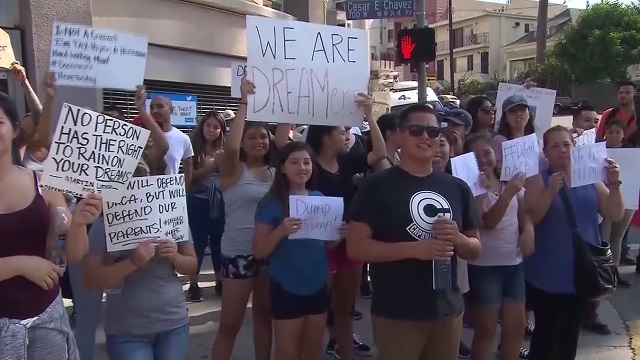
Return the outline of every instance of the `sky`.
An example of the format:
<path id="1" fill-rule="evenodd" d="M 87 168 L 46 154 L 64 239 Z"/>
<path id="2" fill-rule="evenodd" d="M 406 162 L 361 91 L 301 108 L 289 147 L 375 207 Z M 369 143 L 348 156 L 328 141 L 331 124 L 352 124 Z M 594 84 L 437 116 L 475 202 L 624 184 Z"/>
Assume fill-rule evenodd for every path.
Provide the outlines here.
<path id="1" fill-rule="evenodd" d="M 593 4 L 599 1 L 600 0 L 566 0 L 566 2 L 563 0 L 550 0 L 551 3 L 558 3 L 562 4 L 565 3 L 568 7 L 573 8 L 584 9 L 586 6 L 587 2 Z M 508 1 L 506 0 L 494 0 L 496 1 L 488 0 L 483 0 L 486 1 L 501 3 L 505 3 Z M 634 0 L 618 0 L 622 3 L 630 3 L 634 2 Z"/>

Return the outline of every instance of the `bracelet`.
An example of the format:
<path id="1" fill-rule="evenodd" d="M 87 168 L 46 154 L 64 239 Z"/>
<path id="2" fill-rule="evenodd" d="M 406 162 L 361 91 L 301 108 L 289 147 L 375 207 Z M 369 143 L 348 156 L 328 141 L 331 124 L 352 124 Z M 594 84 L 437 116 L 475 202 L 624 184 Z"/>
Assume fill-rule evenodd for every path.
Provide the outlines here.
<path id="1" fill-rule="evenodd" d="M 622 181 L 618 181 L 618 182 L 612 184 L 610 183 L 607 184 L 607 188 L 610 189 L 619 189 L 622 183 Z"/>

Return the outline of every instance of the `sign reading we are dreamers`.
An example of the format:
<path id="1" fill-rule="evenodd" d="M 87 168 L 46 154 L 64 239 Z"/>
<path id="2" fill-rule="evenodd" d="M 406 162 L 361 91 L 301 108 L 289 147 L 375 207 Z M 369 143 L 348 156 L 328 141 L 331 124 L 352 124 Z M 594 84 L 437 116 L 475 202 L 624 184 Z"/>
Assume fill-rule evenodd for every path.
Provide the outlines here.
<path id="1" fill-rule="evenodd" d="M 100 191 L 104 189 L 113 189 L 120 190 L 124 189 L 131 178 L 147 142 L 150 132 L 142 128 L 114 118 L 69 104 L 64 103 L 60 115 L 49 155 L 43 165 L 44 169 L 41 184 L 81 198 L 85 193 Z"/>
<path id="2" fill-rule="evenodd" d="M 256 94 L 249 97 L 247 120 L 283 123 L 302 123 L 320 125 L 361 125 L 363 118 L 355 103 L 356 92 L 367 92 L 369 72 L 368 37 L 365 30 L 313 24 L 303 22 L 278 20 L 247 15 L 247 77 L 253 81 L 256 87 Z"/>
<path id="3" fill-rule="evenodd" d="M 186 203 L 186 196 L 184 174 L 177 175 L 167 175 L 133 178 L 122 191 L 110 190 L 102 192 L 107 251 L 110 252 L 135 249 L 139 243 L 152 239 L 171 239 L 177 242 L 189 240 L 189 232 Z"/>

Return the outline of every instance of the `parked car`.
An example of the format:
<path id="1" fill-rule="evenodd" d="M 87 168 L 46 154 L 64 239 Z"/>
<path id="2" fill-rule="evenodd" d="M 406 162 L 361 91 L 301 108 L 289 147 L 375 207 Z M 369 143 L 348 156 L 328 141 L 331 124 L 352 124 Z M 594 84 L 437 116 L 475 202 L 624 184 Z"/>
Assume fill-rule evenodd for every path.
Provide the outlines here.
<path id="1" fill-rule="evenodd" d="M 581 106 L 590 104 L 587 99 L 581 99 L 576 101 L 569 97 L 556 97 L 556 98 L 553 110 L 554 115 L 557 114 L 563 114 L 572 113 Z"/>
<path id="2" fill-rule="evenodd" d="M 439 95 L 438 98 L 442 104 L 446 107 L 452 107 L 459 108 L 460 106 L 460 98 L 459 100 L 456 96 L 450 95 Z"/>

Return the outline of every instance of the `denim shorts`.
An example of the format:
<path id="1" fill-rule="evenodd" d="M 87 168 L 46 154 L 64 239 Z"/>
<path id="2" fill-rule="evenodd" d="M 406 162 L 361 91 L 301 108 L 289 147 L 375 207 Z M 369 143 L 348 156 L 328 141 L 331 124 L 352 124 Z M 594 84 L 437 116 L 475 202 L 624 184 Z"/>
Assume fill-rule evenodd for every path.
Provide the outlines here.
<path id="1" fill-rule="evenodd" d="M 143 335 L 109 334 L 106 337 L 106 342 L 107 352 L 110 359 L 127 360 L 187 360 L 189 344 L 189 323 L 185 325 L 172 329 L 153 334 Z"/>
<path id="2" fill-rule="evenodd" d="M 486 266 L 468 265 L 468 271 L 471 301 L 475 305 L 483 307 L 499 306 L 505 300 L 516 302 L 525 302 L 525 288 L 524 265 L 521 263 L 517 265 L 501 266 Z"/>
<path id="3" fill-rule="evenodd" d="M 327 310 L 329 299 L 329 294 L 327 286 L 322 287 L 320 290 L 313 294 L 307 295 L 300 295 L 294 294 L 284 289 L 282 285 L 270 278 L 270 301 L 271 317 L 275 320 L 289 320 L 302 318 L 306 316 L 324 314 Z"/>

